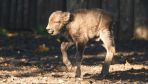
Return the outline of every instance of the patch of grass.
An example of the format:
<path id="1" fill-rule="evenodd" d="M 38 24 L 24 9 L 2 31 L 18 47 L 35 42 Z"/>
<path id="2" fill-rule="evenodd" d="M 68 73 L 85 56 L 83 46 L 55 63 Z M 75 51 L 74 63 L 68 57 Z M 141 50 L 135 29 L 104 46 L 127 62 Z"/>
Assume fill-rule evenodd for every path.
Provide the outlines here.
<path id="1" fill-rule="evenodd" d="M 35 33 L 43 35 L 48 35 L 47 30 L 46 32 L 46 27 L 42 25 L 40 25 L 32 31 L 36 32 Z"/>
<path id="2" fill-rule="evenodd" d="M 8 33 L 8 30 L 5 28 L 0 27 L 0 34 L 5 35 Z"/>

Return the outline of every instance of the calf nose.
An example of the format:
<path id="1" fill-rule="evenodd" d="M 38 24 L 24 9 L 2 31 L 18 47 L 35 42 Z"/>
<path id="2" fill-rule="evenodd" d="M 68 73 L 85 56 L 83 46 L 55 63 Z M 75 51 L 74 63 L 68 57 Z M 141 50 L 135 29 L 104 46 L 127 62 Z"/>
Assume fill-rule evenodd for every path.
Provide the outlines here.
<path id="1" fill-rule="evenodd" d="M 46 30 L 49 30 L 51 28 L 47 27 L 46 26 Z"/>
<path id="2" fill-rule="evenodd" d="M 48 28 L 46 28 L 49 34 L 53 34 L 54 31 L 52 29 Z"/>

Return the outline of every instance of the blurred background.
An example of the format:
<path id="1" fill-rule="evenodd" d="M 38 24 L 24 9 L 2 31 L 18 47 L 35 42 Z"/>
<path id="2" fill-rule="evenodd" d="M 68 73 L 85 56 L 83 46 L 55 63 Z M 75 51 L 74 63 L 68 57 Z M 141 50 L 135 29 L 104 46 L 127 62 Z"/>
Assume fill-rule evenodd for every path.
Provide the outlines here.
<path id="1" fill-rule="evenodd" d="M 48 22 L 48 18 L 52 12 L 57 10 L 68 11 L 73 11 L 77 9 L 84 8 L 88 9 L 93 8 L 100 8 L 110 12 L 114 17 L 115 22 L 116 20 L 116 25 L 114 28 L 115 41 L 117 52 L 115 58 L 116 62 L 111 69 L 112 73 L 107 78 L 107 80 L 102 80 L 106 83 L 108 79 L 112 82 L 116 82 L 127 81 L 131 82 L 132 81 L 137 84 L 137 83 L 133 81 L 140 81 L 144 82 L 143 84 L 148 81 L 148 22 L 148 0 L 0 0 L 0 83 L 3 79 L 7 83 L 6 79 L 10 78 L 10 84 L 12 80 L 13 82 L 18 79 L 11 79 L 11 78 L 16 77 L 25 77 L 26 81 L 28 81 L 27 77 L 32 77 L 34 78 L 40 76 L 42 77 L 47 75 L 49 82 L 53 81 L 51 78 L 64 78 L 69 81 L 69 77 L 73 76 L 64 75 L 67 73 L 56 74 L 52 74 L 55 70 L 58 71 L 58 69 L 56 69 L 57 65 L 62 65 L 60 46 L 61 41 L 60 38 L 52 37 L 47 33 L 46 28 Z M 95 42 L 88 44 L 85 50 L 85 54 L 82 66 L 87 64 L 89 68 L 83 67 L 87 71 L 93 71 L 89 74 L 83 76 L 85 77 L 90 76 L 89 78 L 91 78 L 90 74 L 94 75 L 93 68 L 91 66 L 102 64 L 104 59 L 105 53 L 105 49 L 96 43 Z M 73 47 L 68 50 L 68 53 L 70 55 L 69 59 L 75 64 L 75 48 Z M 98 66 L 95 71 L 100 72 L 101 66 Z M 96 80 L 97 77 L 92 78 Z M 29 81 L 32 82 L 33 78 Z M 57 81 L 54 82 L 57 83 Z"/>
<path id="2" fill-rule="evenodd" d="M 43 33 L 47 24 L 49 15 L 54 11 L 56 10 L 71 11 L 82 8 L 88 8 L 86 9 L 93 8 L 99 8 L 104 9 L 110 12 L 114 15 L 117 22 L 117 27 L 115 32 L 117 40 L 129 40 L 133 38 L 142 39 L 148 40 L 148 15 L 147 9 L 148 7 L 148 1 L 146 0 L 0 0 L 0 30 L 4 29 L 14 31 L 25 31 L 38 32 Z"/>

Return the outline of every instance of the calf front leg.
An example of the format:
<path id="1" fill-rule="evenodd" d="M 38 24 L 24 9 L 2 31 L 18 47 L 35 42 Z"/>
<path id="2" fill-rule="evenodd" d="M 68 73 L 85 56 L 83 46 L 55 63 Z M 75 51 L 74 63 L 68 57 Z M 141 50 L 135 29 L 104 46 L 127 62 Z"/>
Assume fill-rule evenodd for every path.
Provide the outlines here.
<path id="1" fill-rule="evenodd" d="M 83 44 L 76 44 L 76 73 L 75 77 L 78 79 L 82 78 L 81 77 L 81 67 L 80 69 L 82 60 L 83 56 L 84 50 L 85 45 Z"/>
<path id="2" fill-rule="evenodd" d="M 100 32 L 100 37 L 104 44 L 104 46 L 107 52 L 104 63 L 103 64 L 103 65 L 101 73 L 101 78 L 104 78 L 109 72 L 109 67 L 111 63 L 113 57 L 115 53 L 115 48 L 114 41 L 113 37 L 112 32 L 107 29 L 105 29 Z"/>
<path id="3" fill-rule="evenodd" d="M 67 51 L 68 48 L 73 45 L 73 42 L 62 42 L 61 45 L 61 50 L 63 63 L 65 64 L 68 71 L 70 71 L 72 67 L 72 65 L 68 58 Z"/>

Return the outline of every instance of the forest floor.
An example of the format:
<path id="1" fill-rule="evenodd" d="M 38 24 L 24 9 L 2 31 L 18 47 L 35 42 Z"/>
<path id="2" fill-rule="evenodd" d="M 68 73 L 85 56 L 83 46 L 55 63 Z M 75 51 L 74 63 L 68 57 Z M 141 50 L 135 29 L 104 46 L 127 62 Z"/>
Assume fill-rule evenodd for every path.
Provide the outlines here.
<path id="1" fill-rule="evenodd" d="M 71 72 L 67 72 L 62 63 L 61 59 L 60 48 L 59 50 L 60 44 L 60 40 L 55 38 L 50 37 L 41 35 L 38 35 L 26 32 L 22 32 L 24 33 L 9 33 L 6 35 L 0 35 L 0 84 L 30 84 L 34 83 L 63 84 L 76 84 L 74 76 L 75 71 L 74 68 Z M 92 44 L 89 44 L 86 49 L 84 57 L 81 68 L 83 79 L 81 82 L 83 84 L 132 84 L 130 83 L 137 84 L 148 84 L 148 42 L 146 41 L 127 41 L 123 42 L 123 41 L 117 44 L 117 54 L 114 58 L 114 62 L 112 64 L 109 69 L 110 73 L 103 79 L 99 80 L 98 77 L 101 71 L 102 65 L 104 58 L 105 54 L 105 50 L 100 46 L 96 43 Z M 68 51 L 70 56 L 69 57 L 73 64 L 74 66 L 75 60 L 74 54 L 75 52 L 75 48 L 73 47 Z"/>

